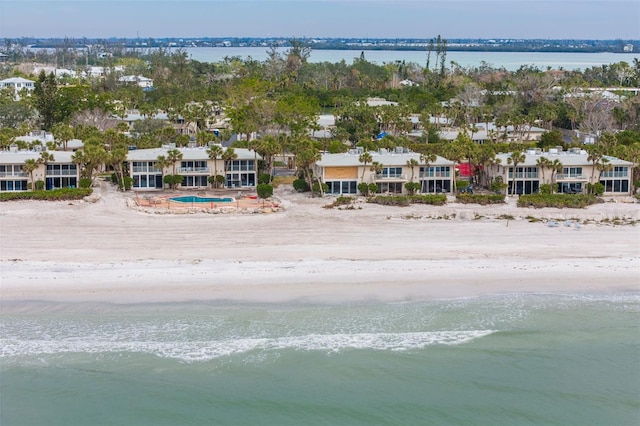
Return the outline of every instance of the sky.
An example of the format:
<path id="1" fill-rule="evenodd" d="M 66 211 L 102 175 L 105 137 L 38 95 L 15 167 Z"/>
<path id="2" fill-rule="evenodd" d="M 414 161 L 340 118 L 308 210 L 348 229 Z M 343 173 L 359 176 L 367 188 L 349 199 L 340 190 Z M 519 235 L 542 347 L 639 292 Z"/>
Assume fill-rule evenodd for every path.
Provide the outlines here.
<path id="1" fill-rule="evenodd" d="M 0 38 L 36 37 L 105 38 L 111 37 L 140 38 L 180 37 L 189 38 L 217 37 L 376 38 L 431 38 L 440 35 L 446 38 L 604 39 L 640 40 L 640 0 L 512 0 L 508 1 L 472 0 L 198 0 L 191 1 L 165 0 L 0 0 Z"/>

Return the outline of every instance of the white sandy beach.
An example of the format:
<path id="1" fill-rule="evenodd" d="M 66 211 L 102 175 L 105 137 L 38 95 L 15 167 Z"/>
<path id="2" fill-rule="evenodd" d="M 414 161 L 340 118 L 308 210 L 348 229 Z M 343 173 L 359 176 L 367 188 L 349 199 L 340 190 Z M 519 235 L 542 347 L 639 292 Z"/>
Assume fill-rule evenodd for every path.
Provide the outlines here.
<path id="1" fill-rule="evenodd" d="M 130 303 L 211 300 L 262 302 L 308 301 L 321 302 L 376 300 L 399 301 L 426 298 L 468 297 L 492 294 L 534 292 L 603 292 L 640 290 L 640 225 L 612 225 L 611 221 L 640 221 L 640 204 L 621 199 L 580 210 L 516 208 L 514 199 L 502 206 L 465 205 L 388 207 L 362 203 L 352 210 L 325 209 L 331 198 L 318 199 L 281 190 L 276 191 L 284 210 L 268 214 L 152 214 L 128 208 L 125 195 L 102 188 L 97 202 L 13 202 L 0 204 L 1 302 L 28 300 Z M 555 219 L 561 226 L 548 227 L 544 219 Z M 532 223 L 527 217 L 543 219 Z"/>

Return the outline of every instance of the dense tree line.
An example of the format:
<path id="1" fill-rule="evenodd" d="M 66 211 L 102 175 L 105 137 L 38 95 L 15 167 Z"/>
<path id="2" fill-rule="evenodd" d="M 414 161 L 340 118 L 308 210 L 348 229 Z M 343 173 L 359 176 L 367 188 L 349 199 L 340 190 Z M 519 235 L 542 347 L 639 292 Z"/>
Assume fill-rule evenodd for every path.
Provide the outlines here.
<path id="1" fill-rule="evenodd" d="M 73 49 L 62 48 L 27 59 L 82 70 L 90 62 L 105 67 L 104 77 L 96 78 L 82 76 L 56 78 L 43 72 L 36 76 L 36 90 L 16 101 L 11 91 L 0 92 L 0 147 L 5 148 L 18 136 L 32 129 L 55 130 L 67 125 L 74 137 L 90 142 L 89 146 L 108 146 L 103 152 L 97 148 L 92 155 L 118 160 L 124 146 L 155 147 L 171 142 L 184 147 L 190 138 L 175 133 L 164 121 L 154 120 L 154 113 L 164 111 L 172 118 L 181 117 L 197 125 L 196 143 L 203 145 L 212 140 L 227 139 L 232 132 L 240 135 L 238 145 L 255 149 L 267 158 L 280 151 L 292 151 L 302 169 L 309 166 L 319 150 L 338 152 L 358 145 L 370 149 L 403 145 L 425 154 L 438 154 L 476 164 L 488 164 L 498 150 L 510 150 L 500 129 L 491 133 L 486 145 L 472 144 L 472 136 L 483 123 L 495 122 L 497 129 L 513 128 L 526 147 L 528 130 L 534 125 L 548 130 L 539 146 L 568 145 L 561 131 L 581 131 L 598 135 L 598 148 L 624 159 L 639 163 L 640 125 L 640 98 L 621 89 L 640 86 L 640 60 L 600 66 L 580 71 L 555 70 L 524 66 L 514 72 L 494 68 L 485 63 L 467 68 L 446 60 L 447 41 L 439 37 L 433 40 L 425 54 L 425 65 L 398 61 L 380 64 L 371 62 L 362 54 L 350 63 L 309 63 L 310 47 L 300 40 L 291 40 L 289 47 L 269 46 L 267 61 L 257 61 L 250 58 L 228 57 L 216 64 L 192 61 L 184 50 L 159 49 L 140 51 L 103 46 L 109 55 L 98 57 L 97 50 L 82 55 Z M 331 139 L 311 140 L 307 129 L 317 128 L 317 116 L 322 112 L 335 114 L 337 122 Z M 131 129 L 136 139 L 127 141 L 115 136 L 124 132 L 115 119 L 133 108 L 148 118 Z M 144 75 L 154 80 L 153 90 L 145 91 L 134 85 L 121 85 L 116 78 L 121 74 Z M 207 130 L 207 121 L 216 112 L 223 109 L 231 126 L 216 136 Z M 451 125 L 465 129 L 456 141 L 443 143 L 437 135 L 441 127 Z M 29 77 L 18 63 L 3 64 L 0 77 L 19 76 Z M 424 132 L 421 138 L 408 137 L 413 124 L 407 119 L 412 114 L 418 117 Z M 371 96 L 398 103 L 394 106 L 370 107 L 364 101 Z M 616 100 L 588 88 L 619 88 Z M 117 146 L 118 156 L 110 157 L 112 150 L 109 146 Z M 87 160 L 82 167 L 92 169 L 93 160 Z M 116 72 L 116 66 L 124 66 L 124 73 Z M 383 132 L 388 136 L 378 140 L 375 136 Z"/>

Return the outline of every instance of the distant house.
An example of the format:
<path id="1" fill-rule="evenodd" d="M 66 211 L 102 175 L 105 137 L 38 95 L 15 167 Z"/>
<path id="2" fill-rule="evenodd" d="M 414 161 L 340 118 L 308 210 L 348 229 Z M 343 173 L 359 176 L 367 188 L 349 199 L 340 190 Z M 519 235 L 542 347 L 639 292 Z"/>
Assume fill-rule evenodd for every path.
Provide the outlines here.
<path id="1" fill-rule="evenodd" d="M 99 66 L 89 66 L 85 71 L 85 75 L 89 77 L 103 77 L 112 72 L 117 72 L 119 73 L 124 72 L 125 69 L 124 66 L 105 67 Z"/>
<path id="2" fill-rule="evenodd" d="M 401 147 L 392 150 L 381 149 L 377 151 L 369 151 L 372 161 L 366 164 L 360 162 L 360 156 L 365 152 L 361 149 L 353 149 L 346 153 L 332 154 L 328 153 L 322 154 L 321 159 L 313 166 L 314 176 L 318 176 L 328 187 L 327 193 L 336 195 L 349 194 L 353 195 L 358 193 L 357 187 L 359 183 L 376 184 L 376 193 L 406 193 L 405 184 L 412 181 L 420 184 L 420 193 L 446 193 L 451 192 L 455 177 L 454 162 L 438 156 L 435 161 L 427 165 L 421 159 L 421 155 Z M 406 163 L 415 160 L 416 165 L 412 167 Z M 373 161 L 380 165 L 378 169 L 372 166 Z"/>
<path id="3" fill-rule="evenodd" d="M 14 97 L 17 101 L 21 98 L 21 94 L 26 92 L 27 94 L 35 89 L 35 82 L 21 77 L 12 77 L 0 81 L 0 89 L 10 90 L 14 90 Z"/>
<path id="4" fill-rule="evenodd" d="M 542 136 L 546 131 L 545 129 L 527 124 L 517 125 L 498 126 L 494 123 L 490 122 L 488 123 L 478 123 L 473 126 L 466 128 L 449 127 L 439 130 L 438 133 L 440 138 L 447 141 L 453 141 L 458 137 L 460 133 L 466 133 L 475 143 L 482 144 L 490 140 L 505 142 L 539 141 Z"/>
<path id="5" fill-rule="evenodd" d="M 134 84 L 144 89 L 148 89 L 153 87 L 153 79 L 148 78 L 140 75 L 127 75 L 118 78 L 118 82 L 126 84 Z"/>

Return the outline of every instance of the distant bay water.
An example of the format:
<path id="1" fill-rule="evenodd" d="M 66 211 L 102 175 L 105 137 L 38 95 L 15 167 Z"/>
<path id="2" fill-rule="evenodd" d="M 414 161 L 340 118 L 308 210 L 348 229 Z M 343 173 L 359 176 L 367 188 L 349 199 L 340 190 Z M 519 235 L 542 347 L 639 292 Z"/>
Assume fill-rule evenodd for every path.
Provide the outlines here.
<path id="1" fill-rule="evenodd" d="M 634 58 L 640 58 L 640 53 L 585 53 L 551 52 L 547 53 L 535 52 L 486 52 L 452 51 L 446 54 L 447 67 L 453 61 L 463 68 L 480 66 L 483 61 L 494 68 L 504 68 L 510 71 L 515 71 L 523 65 L 529 65 L 544 69 L 549 67 L 553 69 L 578 70 L 624 61 L 631 64 Z M 413 62 L 422 66 L 426 65 L 427 51 L 365 50 L 312 50 L 309 58 L 309 62 L 320 63 L 324 62 L 337 63 L 343 60 L 349 65 L 363 53 L 367 61 L 381 65 L 385 63 L 398 61 Z M 225 57 L 239 57 L 243 59 L 251 58 L 262 62 L 267 59 L 267 47 L 197 47 L 185 49 L 191 59 L 203 62 L 218 62 L 223 61 Z M 435 54 L 431 55 L 431 62 L 435 62 Z"/>

